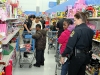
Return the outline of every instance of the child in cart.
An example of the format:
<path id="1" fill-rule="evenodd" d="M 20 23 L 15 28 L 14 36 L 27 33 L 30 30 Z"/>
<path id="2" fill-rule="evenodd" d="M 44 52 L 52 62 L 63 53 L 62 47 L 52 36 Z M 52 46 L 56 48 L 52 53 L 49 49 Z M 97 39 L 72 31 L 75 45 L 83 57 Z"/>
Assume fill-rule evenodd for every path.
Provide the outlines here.
<path id="1" fill-rule="evenodd" d="M 31 46 L 30 41 L 26 41 L 28 42 L 23 46 L 25 46 L 26 52 L 24 52 L 24 57 L 28 58 L 28 55 L 26 54 L 32 54 L 30 53 L 31 49 Z"/>
<path id="2" fill-rule="evenodd" d="M 60 49 L 60 53 L 61 55 L 64 51 L 66 47 L 66 45 L 69 39 L 70 35 L 72 31 L 75 27 L 75 26 L 71 24 L 73 24 L 72 20 L 68 19 L 65 19 L 63 23 L 63 26 L 64 30 L 58 39 L 58 43 L 61 45 Z M 62 64 L 61 75 L 66 75 L 68 70 L 68 61 L 66 59 L 64 64 Z M 66 56 L 67 56 L 67 55 L 66 54 Z"/>
<path id="3" fill-rule="evenodd" d="M 28 54 L 31 54 L 30 50 L 31 52 L 31 46 L 30 41 L 26 41 L 28 42 L 25 42 L 25 44 L 23 44 L 21 48 L 25 48 L 26 51 L 24 52 L 23 56 L 26 58 L 28 58 Z"/>

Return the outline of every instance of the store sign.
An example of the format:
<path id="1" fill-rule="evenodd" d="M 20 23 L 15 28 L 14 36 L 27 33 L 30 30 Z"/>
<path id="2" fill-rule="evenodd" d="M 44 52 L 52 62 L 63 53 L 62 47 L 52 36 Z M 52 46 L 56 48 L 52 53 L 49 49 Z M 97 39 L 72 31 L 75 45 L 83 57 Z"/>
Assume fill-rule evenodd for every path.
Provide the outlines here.
<path id="1" fill-rule="evenodd" d="M 57 2 L 49 2 L 49 8 L 52 8 L 57 5 Z"/>
<path id="2" fill-rule="evenodd" d="M 65 16 L 65 12 L 58 12 L 56 13 L 57 17 L 62 18 Z"/>

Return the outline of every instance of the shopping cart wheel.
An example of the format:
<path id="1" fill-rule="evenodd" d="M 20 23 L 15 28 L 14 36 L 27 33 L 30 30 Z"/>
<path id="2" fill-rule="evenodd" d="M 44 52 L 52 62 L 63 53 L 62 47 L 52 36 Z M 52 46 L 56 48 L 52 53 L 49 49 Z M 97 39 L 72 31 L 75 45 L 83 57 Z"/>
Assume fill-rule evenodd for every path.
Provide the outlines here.
<path id="1" fill-rule="evenodd" d="M 29 68 L 32 68 L 32 64 L 31 65 L 30 63 Z"/>
<path id="2" fill-rule="evenodd" d="M 22 66 L 24 65 L 20 65 L 20 68 L 24 67 Z"/>

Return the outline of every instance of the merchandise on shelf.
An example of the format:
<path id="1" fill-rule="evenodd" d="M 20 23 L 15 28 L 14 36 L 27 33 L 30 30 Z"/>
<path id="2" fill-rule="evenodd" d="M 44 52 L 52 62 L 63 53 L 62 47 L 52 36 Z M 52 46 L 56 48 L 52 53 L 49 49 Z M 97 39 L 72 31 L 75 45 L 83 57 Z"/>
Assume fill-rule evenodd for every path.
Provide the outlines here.
<path id="1" fill-rule="evenodd" d="M 96 32 L 93 38 L 99 41 L 100 41 L 100 30 L 96 30 Z"/>
<path id="2" fill-rule="evenodd" d="M 100 17 L 100 6 L 98 6 L 96 7 L 97 13 L 97 17 Z"/>
<path id="3" fill-rule="evenodd" d="M 0 8 L 0 18 L 2 21 L 6 21 L 7 17 L 6 11 L 1 7 Z"/>
<path id="4" fill-rule="evenodd" d="M 0 24 L 0 33 L 2 36 L 6 36 L 7 34 L 7 24 Z"/>
<path id="5" fill-rule="evenodd" d="M 92 30 L 96 30 L 96 25 L 90 24 L 92 23 L 87 23 L 88 27 L 92 29 Z"/>
<path id="6" fill-rule="evenodd" d="M 86 8 L 86 12 L 90 13 L 89 14 L 89 17 L 96 17 L 96 12 L 94 11 L 96 11 L 94 7 L 92 6 L 87 6 Z"/>

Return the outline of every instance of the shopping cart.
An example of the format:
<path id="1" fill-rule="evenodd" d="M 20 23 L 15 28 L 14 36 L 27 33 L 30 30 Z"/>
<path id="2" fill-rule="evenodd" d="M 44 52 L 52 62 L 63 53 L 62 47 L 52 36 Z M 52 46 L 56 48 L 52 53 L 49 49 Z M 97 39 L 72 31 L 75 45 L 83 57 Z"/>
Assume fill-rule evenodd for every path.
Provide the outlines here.
<path id="1" fill-rule="evenodd" d="M 60 62 L 61 55 L 59 50 L 57 48 L 55 58 L 56 65 L 55 70 L 55 75 L 60 75 L 61 73 L 61 68 L 62 66 Z"/>
<path id="2" fill-rule="evenodd" d="M 34 56 L 35 45 L 35 41 L 36 40 L 32 39 L 32 34 L 30 32 L 30 34 L 26 32 L 24 32 L 25 34 L 23 40 L 24 40 L 24 44 L 21 44 L 20 43 L 19 50 L 19 54 L 20 58 L 19 56 L 19 62 L 20 68 L 22 68 L 24 64 L 29 64 L 29 68 L 33 67 L 32 66 L 32 63 L 35 57 Z M 28 52 L 26 52 L 26 47 L 25 49 L 24 45 L 27 41 L 30 41 L 31 47 L 30 53 Z M 28 53 L 27 54 L 28 57 L 26 57 L 28 58 L 24 57 L 24 53 Z"/>
<path id="3" fill-rule="evenodd" d="M 48 53 L 49 55 L 49 50 L 53 50 L 52 49 L 56 50 L 57 48 L 57 31 L 48 31 L 47 35 L 48 37 Z"/>

